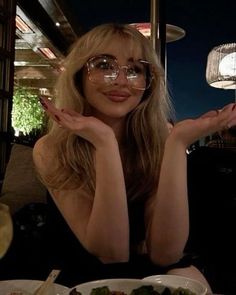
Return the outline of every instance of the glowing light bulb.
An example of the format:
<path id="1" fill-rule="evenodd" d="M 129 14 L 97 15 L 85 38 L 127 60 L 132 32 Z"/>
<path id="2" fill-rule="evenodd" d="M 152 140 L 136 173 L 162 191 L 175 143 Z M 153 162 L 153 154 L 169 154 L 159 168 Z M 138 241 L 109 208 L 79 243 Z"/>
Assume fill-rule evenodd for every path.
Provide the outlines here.
<path id="1" fill-rule="evenodd" d="M 222 76 L 236 76 L 236 51 L 225 56 L 221 61 L 219 65 L 219 71 Z"/>

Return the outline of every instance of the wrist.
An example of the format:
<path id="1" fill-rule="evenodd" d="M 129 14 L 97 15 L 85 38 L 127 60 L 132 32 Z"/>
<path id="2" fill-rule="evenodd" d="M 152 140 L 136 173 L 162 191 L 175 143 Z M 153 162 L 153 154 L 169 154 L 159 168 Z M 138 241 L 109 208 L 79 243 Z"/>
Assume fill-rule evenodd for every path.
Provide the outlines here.
<path id="1" fill-rule="evenodd" d="M 187 144 L 185 144 L 183 140 L 181 140 L 178 136 L 170 134 L 167 138 L 165 144 L 165 148 L 170 149 L 183 149 L 184 152 L 187 148 L 188 147 Z"/>
<path id="2" fill-rule="evenodd" d="M 101 150 L 105 150 L 114 149 L 118 148 L 118 143 L 116 138 L 114 132 L 110 132 L 106 134 L 104 134 L 104 136 L 100 138 L 100 140 L 96 142 L 95 148 L 97 151 Z"/>

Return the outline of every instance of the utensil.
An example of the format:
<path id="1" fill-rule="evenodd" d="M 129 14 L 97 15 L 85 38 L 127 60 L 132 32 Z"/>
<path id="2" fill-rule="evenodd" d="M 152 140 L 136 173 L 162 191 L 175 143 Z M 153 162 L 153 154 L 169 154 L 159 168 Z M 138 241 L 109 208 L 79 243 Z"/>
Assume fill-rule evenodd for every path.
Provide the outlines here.
<path id="1" fill-rule="evenodd" d="M 41 285 L 33 294 L 34 295 L 46 295 L 47 290 L 49 289 L 54 282 L 58 276 L 61 270 L 55 270 L 55 269 L 51 271 L 47 278 Z"/>

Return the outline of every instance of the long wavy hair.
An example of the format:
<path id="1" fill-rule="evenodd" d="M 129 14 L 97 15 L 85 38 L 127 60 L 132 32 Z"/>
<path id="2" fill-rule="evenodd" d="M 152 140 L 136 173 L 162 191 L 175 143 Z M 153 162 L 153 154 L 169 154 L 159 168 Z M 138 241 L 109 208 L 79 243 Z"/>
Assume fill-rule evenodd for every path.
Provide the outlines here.
<path id="1" fill-rule="evenodd" d="M 56 84 L 55 91 L 55 105 L 59 108 L 72 109 L 83 115 L 90 115 L 90 109 L 87 101 L 83 94 L 82 79 L 82 71 L 87 61 L 90 57 L 102 52 L 106 52 L 106 47 L 114 37 L 120 38 L 121 42 L 125 41 L 126 46 L 124 50 L 141 50 L 143 58 L 152 64 L 153 78 L 151 85 L 144 93 L 143 97 L 139 105 L 127 115 L 126 126 L 124 131 L 122 144 L 120 148 L 126 185 L 127 196 L 129 200 L 150 197 L 157 190 L 160 169 L 164 146 L 168 131 L 166 126 L 169 115 L 172 111 L 170 100 L 166 90 L 164 78 L 164 72 L 150 41 L 137 30 L 128 25 L 109 24 L 105 24 L 96 27 L 78 39 L 71 50 L 64 62 L 64 70 L 61 74 Z M 43 180 L 49 187 L 69 189 L 78 187 L 82 187 L 88 191 L 91 195 L 94 195 L 96 184 L 96 175 L 94 165 L 94 148 L 91 143 L 72 133 L 59 127 L 56 122 L 52 121 L 49 131 L 49 135 L 53 137 L 56 144 L 52 147 L 55 151 L 55 170 Z"/>

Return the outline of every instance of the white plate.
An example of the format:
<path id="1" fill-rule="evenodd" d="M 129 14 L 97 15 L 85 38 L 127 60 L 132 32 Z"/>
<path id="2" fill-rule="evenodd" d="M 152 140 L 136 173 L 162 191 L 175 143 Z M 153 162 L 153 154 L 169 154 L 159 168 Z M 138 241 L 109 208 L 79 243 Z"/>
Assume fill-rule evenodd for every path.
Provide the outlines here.
<path id="1" fill-rule="evenodd" d="M 172 288 L 177 288 L 179 287 L 186 288 L 193 292 L 197 295 L 203 295 L 207 294 L 207 288 L 200 282 L 196 280 L 188 278 L 183 276 L 173 275 L 155 275 L 143 278 L 144 281 L 153 283 L 154 282 L 158 283 L 158 284 L 166 286 Z"/>
<path id="2" fill-rule="evenodd" d="M 6 280 L 4 281 L 0 281 L 0 295 L 7 295 L 14 291 L 23 291 L 27 292 L 32 293 L 41 285 L 43 281 L 35 280 Z M 68 295 L 69 288 L 62 285 L 61 285 L 54 283 L 54 285 L 55 295 Z"/>
<path id="3" fill-rule="evenodd" d="M 187 288 L 194 292 L 197 295 L 205 295 L 207 290 L 202 284 L 197 281 L 193 281 L 183 277 L 167 276 L 161 277 L 154 276 L 151 280 L 147 279 L 148 280 L 130 279 L 112 279 L 93 281 L 77 285 L 70 289 L 71 292 L 74 288 L 83 295 L 90 295 L 93 288 L 96 288 L 106 286 L 108 287 L 110 291 L 118 291 L 123 292 L 128 295 L 130 295 L 133 290 L 145 285 L 152 285 L 157 292 L 162 293 L 167 286 L 175 288 L 182 286 L 182 287 Z"/>
<path id="4" fill-rule="evenodd" d="M 158 288 L 161 288 L 160 287 L 157 283 L 147 282 L 144 281 L 140 279 L 107 279 L 105 280 L 101 280 L 93 281 L 81 284 L 78 285 L 73 287 L 70 291 L 75 288 L 76 288 L 77 291 L 82 293 L 82 295 L 90 295 L 91 292 L 93 288 L 96 288 L 106 286 L 108 287 L 110 291 L 118 291 L 123 292 L 128 295 L 130 294 L 132 290 L 140 287 L 146 285 L 153 285 L 156 290 L 158 291 L 157 287 Z"/>

